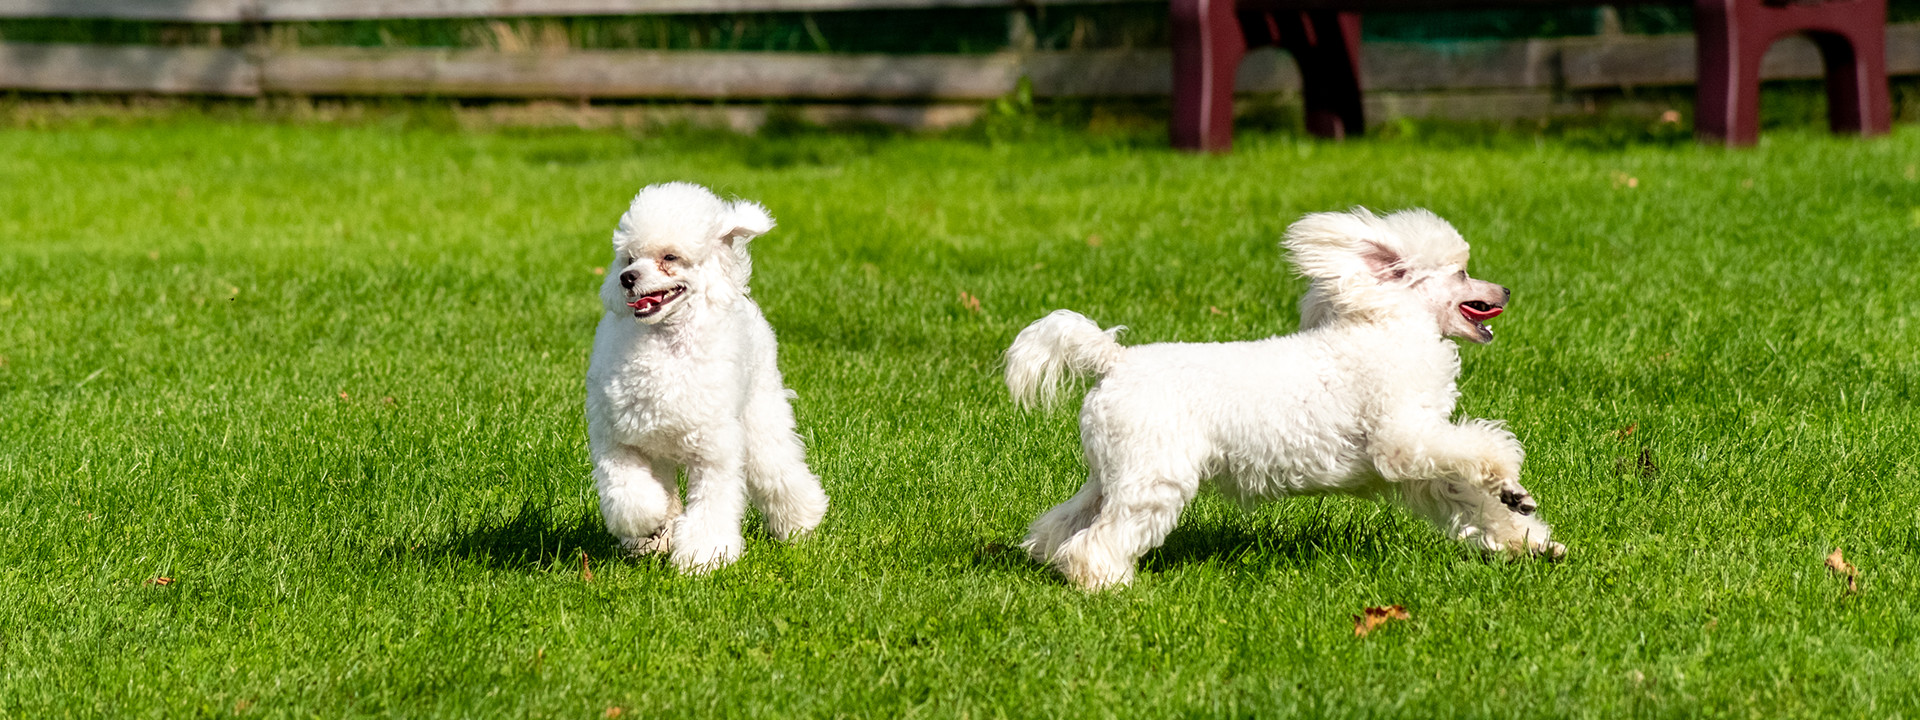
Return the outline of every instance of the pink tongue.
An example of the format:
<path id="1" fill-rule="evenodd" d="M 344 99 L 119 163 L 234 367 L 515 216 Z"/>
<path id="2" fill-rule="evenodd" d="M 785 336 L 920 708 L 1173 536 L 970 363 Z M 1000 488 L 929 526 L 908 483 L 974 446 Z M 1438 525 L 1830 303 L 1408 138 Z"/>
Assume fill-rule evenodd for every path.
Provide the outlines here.
<path id="1" fill-rule="evenodd" d="M 636 311 L 647 311 L 658 305 L 661 301 L 657 298 L 652 296 L 643 296 L 627 304 Z"/>
<path id="2" fill-rule="evenodd" d="M 1503 312 L 1503 308 L 1496 307 L 1486 311 L 1479 311 L 1465 305 L 1461 305 L 1459 309 L 1464 316 L 1475 322 L 1483 322 L 1499 315 Z"/>

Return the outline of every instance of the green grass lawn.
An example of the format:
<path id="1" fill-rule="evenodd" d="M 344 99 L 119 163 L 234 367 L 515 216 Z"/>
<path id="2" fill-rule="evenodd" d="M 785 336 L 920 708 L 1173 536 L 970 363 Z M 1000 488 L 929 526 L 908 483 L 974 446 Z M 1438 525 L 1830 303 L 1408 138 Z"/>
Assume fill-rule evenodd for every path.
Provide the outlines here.
<path id="1" fill-rule="evenodd" d="M 157 119 L 0 128 L 0 716 L 522 717 L 841 716 L 1033 717 L 1302 716 L 1519 717 L 1550 716 L 1920 716 L 1920 322 L 1920 127 L 1867 143 L 1787 130 L 1744 152 L 1657 141 L 1600 145 L 1515 135 L 1322 143 L 1284 134 L 1246 135 L 1231 157 L 1188 157 L 1142 141 L 1053 133 L 1006 141 L 801 134 L 748 140 L 695 134 L 467 133 L 384 125 L 304 125 L 180 114 Z M 1084 475 L 1071 408 L 1023 416 L 1006 397 L 997 358 L 1021 326 L 1058 307 L 1131 328 L 1127 342 L 1240 340 L 1291 331 L 1301 289 L 1276 247 L 1281 230 L 1304 211 L 1425 206 L 1452 220 L 1475 246 L 1474 274 L 1516 289 L 1494 345 L 1464 347 L 1463 413 L 1507 419 L 1530 451 L 1524 481 L 1572 553 L 1564 563 L 1490 561 L 1459 549 L 1404 511 L 1345 498 L 1299 499 L 1247 510 L 1203 495 L 1129 589 L 1087 596 L 1012 550 L 1030 519 L 1077 488 Z M 582 386 L 613 223 L 640 185 L 681 178 L 765 203 L 781 225 L 756 243 L 756 296 L 775 326 L 810 459 L 836 503 L 816 537 L 791 547 L 771 542 L 751 519 L 745 558 L 708 578 L 614 556 L 588 477 Z M 1350 616 L 1392 603 L 1412 616 L 1359 639 Z M 1835 547 L 1860 568 L 1858 594 L 1822 566 Z"/>

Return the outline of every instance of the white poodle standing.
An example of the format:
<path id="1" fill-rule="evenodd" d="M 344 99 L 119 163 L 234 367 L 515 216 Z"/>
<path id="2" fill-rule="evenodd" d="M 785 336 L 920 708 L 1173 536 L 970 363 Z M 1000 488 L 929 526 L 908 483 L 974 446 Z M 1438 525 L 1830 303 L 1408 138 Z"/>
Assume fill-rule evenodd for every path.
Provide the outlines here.
<path id="1" fill-rule="evenodd" d="M 586 410 L 594 472 L 604 521 L 626 551 L 635 554 L 666 552 L 682 570 L 701 572 L 729 564 L 744 550 L 741 524 L 748 501 L 761 511 L 771 534 L 784 541 L 814 529 L 824 514 L 829 500 L 806 464 L 786 391 L 777 368 L 774 330 L 747 293 L 751 266 L 746 244 L 775 225 L 764 207 L 748 201 L 725 202 L 697 184 L 670 183 L 643 188 L 623 216 L 613 237 L 615 257 L 600 293 L 606 312 L 597 329 L 587 381 Z M 677 478 L 681 466 L 687 470 L 687 497 L 683 508 Z"/>
<path id="2" fill-rule="evenodd" d="M 1204 480 L 1242 503 L 1285 496 L 1338 493 L 1396 499 L 1461 541 L 1483 550 L 1561 557 L 1566 548 L 1549 540 L 1550 528 L 1533 516 L 1537 504 L 1518 482 L 1524 451 L 1515 437 L 1495 420 L 1452 420 L 1460 361 L 1451 336 L 1488 344 L 1493 334 L 1484 322 L 1499 314 L 1512 293 L 1503 287 L 1467 276 L 1468 245 L 1448 222 L 1422 209 L 1379 217 L 1358 208 L 1352 212 L 1310 214 L 1290 227 L 1284 242 L 1299 272 L 1311 281 L 1298 334 L 1247 342 L 1192 344 L 1174 343 L 1124 347 L 1090 320 L 1071 311 L 1059 310 L 1023 329 L 1006 354 L 1007 385 L 1021 406 L 1051 402 L 1067 374 L 1092 374 L 1100 380 L 1087 394 L 1079 418 L 1090 478 L 1077 494 L 1034 521 L 1023 547 L 1087 590 L 1129 583 L 1140 555 L 1160 545 Z"/>

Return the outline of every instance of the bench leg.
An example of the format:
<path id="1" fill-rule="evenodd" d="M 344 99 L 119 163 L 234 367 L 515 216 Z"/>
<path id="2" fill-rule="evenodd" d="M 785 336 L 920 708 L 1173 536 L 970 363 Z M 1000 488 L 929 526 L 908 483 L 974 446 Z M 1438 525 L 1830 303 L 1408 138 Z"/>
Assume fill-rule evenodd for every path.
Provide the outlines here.
<path id="1" fill-rule="evenodd" d="M 1837 134 L 1881 135 L 1890 132 L 1891 110 L 1889 86 L 1886 75 L 1883 25 L 1872 32 L 1847 35 L 1814 33 L 1812 37 L 1821 50 L 1825 67 L 1830 129 Z"/>
<path id="2" fill-rule="evenodd" d="M 1884 32 L 1886 0 L 1831 0 L 1825 3 L 1772 5 L 1760 0 L 1694 0 L 1699 76 L 1696 104 L 1696 129 L 1703 140 L 1739 146 L 1757 143 L 1761 60 L 1773 42 L 1786 35 L 1805 32 L 1820 46 L 1826 71 L 1830 126 L 1837 133 L 1882 134 L 1889 130 L 1891 113 L 1885 70 Z"/>
<path id="3" fill-rule="evenodd" d="M 1231 149 L 1234 87 L 1238 68 L 1246 52 L 1246 43 L 1235 10 L 1235 0 L 1171 0 L 1170 13 L 1173 53 L 1173 115 L 1170 128 L 1173 147 L 1178 149 L 1214 152 L 1225 152 Z"/>
<path id="4" fill-rule="evenodd" d="M 1281 45 L 1294 56 L 1301 74 L 1306 129 L 1314 135 L 1334 139 L 1362 135 L 1365 129 L 1359 65 L 1360 14 L 1350 12 L 1307 11 L 1297 13 L 1297 21 L 1281 33 Z"/>

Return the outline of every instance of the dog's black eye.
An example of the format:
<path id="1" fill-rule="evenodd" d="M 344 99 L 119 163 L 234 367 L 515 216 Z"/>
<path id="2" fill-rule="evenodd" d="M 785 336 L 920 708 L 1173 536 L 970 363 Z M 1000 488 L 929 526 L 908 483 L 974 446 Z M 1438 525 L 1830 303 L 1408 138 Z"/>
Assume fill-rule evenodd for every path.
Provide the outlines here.
<path id="1" fill-rule="evenodd" d="M 1391 277 L 1396 280 L 1403 279 L 1407 276 L 1407 270 L 1403 268 L 1398 268 L 1393 271 Z"/>
<path id="2" fill-rule="evenodd" d="M 669 253 L 662 256 L 662 260 L 668 262 L 674 262 L 679 260 L 679 257 L 677 255 Z"/>

